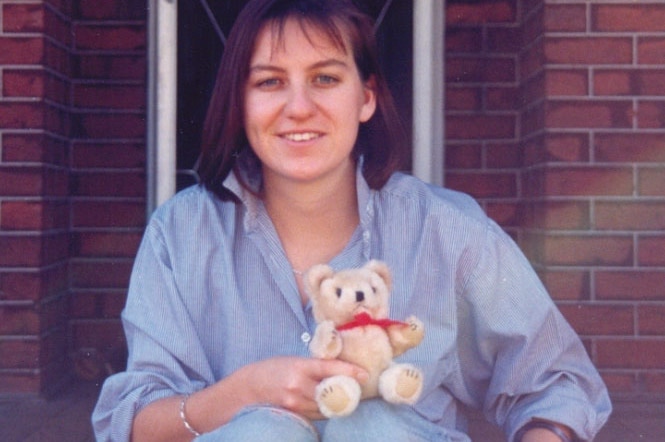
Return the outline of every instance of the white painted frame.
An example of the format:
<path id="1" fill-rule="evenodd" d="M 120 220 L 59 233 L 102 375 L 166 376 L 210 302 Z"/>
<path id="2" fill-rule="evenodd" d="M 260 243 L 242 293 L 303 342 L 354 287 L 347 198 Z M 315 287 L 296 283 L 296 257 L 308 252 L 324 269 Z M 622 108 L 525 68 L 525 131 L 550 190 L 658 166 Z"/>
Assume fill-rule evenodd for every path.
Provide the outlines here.
<path id="1" fill-rule="evenodd" d="M 147 189 L 146 208 L 148 215 L 175 193 L 176 187 L 177 109 L 177 0 L 149 0 L 148 48 L 148 92 L 147 115 Z"/>
<path id="2" fill-rule="evenodd" d="M 147 210 L 148 214 L 174 194 L 176 189 L 177 59 L 177 0 L 149 0 L 149 27 L 147 137 Z M 444 184 L 444 39 L 445 12 L 444 0 L 414 0 L 413 77 L 413 174 L 426 181 L 440 185 Z"/>
<path id="3" fill-rule="evenodd" d="M 445 137 L 444 116 L 444 61 L 445 15 L 444 0 L 414 0 L 413 27 L 413 162 L 412 173 L 420 179 L 439 185 L 444 185 L 444 141 Z"/>

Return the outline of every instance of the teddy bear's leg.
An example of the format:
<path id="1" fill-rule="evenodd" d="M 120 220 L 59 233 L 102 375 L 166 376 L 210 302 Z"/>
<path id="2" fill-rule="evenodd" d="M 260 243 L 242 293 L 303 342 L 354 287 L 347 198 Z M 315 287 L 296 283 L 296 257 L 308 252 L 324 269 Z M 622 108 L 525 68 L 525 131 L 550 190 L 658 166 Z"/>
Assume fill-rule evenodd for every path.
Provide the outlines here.
<path id="1" fill-rule="evenodd" d="M 323 415 L 329 418 L 347 416 L 355 410 L 360 400 L 361 394 L 359 383 L 352 378 L 347 376 L 340 375 L 327 378 L 320 382 L 316 389 L 316 400 L 320 410 Z"/>
<path id="2" fill-rule="evenodd" d="M 381 375 L 379 381 L 379 391 L 382 397 L 387 401 L 393 403 L 397 403 L 414 404 L 418 399 L 422 391 L 423 383 L 423 377 L 421 371 L 413 365 L 407 364 L 394 364 L 384 371 Z"/>

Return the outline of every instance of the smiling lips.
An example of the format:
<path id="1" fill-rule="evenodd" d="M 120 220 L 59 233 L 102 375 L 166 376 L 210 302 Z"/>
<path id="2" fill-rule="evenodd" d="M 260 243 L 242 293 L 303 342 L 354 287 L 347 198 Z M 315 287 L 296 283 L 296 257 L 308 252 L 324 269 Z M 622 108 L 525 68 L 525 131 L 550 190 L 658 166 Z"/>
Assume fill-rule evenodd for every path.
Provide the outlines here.
<path id="1" fill-rule="evenodd" d="M 281 136 L 289 141 L 300 142 L 309 141 L 322 136 L 322 134 L 314 132 L 300 132 L 296 133 L 288 133 Z"/>

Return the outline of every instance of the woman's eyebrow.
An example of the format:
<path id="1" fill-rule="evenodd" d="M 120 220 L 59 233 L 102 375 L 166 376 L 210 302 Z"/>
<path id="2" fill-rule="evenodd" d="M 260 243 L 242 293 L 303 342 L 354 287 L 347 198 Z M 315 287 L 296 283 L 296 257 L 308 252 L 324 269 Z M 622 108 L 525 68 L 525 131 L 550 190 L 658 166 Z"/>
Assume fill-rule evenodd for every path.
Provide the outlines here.
<path id="1" fill-rule="evenodd" d="M 330 58 L 315 63 L 308 67 L 310 70 L 323 68 L 326 67 L 336 66 L 344 68 L 348 68 L 348 63 L 338 59 Z M 254 65 L 250 66 L 250 72 L 259 72 L 263 71 L 276 72 L 285 72 L 286 69 L 275 65 L 259 63 Z"/>
<path id="2" fill-rule="evenodd" d="M 326 67 L 333 67 L 335 66 L 344 68 L 348 67 L 348 63 L 342 60 L 332 58 L 330 59 L 323 60 L 321 61 L 316 63 L 311 66 L 310 65 L 310 69 L 316 69 Z"/>
<path id="3" fill-rule="evenodd" d="M 256 65 L 250 66 L 250 72 L 270 71 L 271 72 L 283 72 L 286 70 L 285 69 L 277 67 L 277 66 L 262 64 L 258 64 Z"/>

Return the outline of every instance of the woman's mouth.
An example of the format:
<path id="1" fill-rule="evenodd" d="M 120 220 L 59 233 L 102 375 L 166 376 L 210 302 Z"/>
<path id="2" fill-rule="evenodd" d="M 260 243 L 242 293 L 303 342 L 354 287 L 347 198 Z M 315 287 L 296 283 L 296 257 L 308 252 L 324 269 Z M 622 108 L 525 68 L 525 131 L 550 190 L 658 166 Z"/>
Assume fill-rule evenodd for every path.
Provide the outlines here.
<path id="1" fill-rule="evenodd" d="M 310 141 L 321 136 L 321 133 L 311 132 L 298 132 L 296 133 L 288 133 L 283 135 L 282 137 L 290 141 L 297 142 L 301 142 Z"/>

